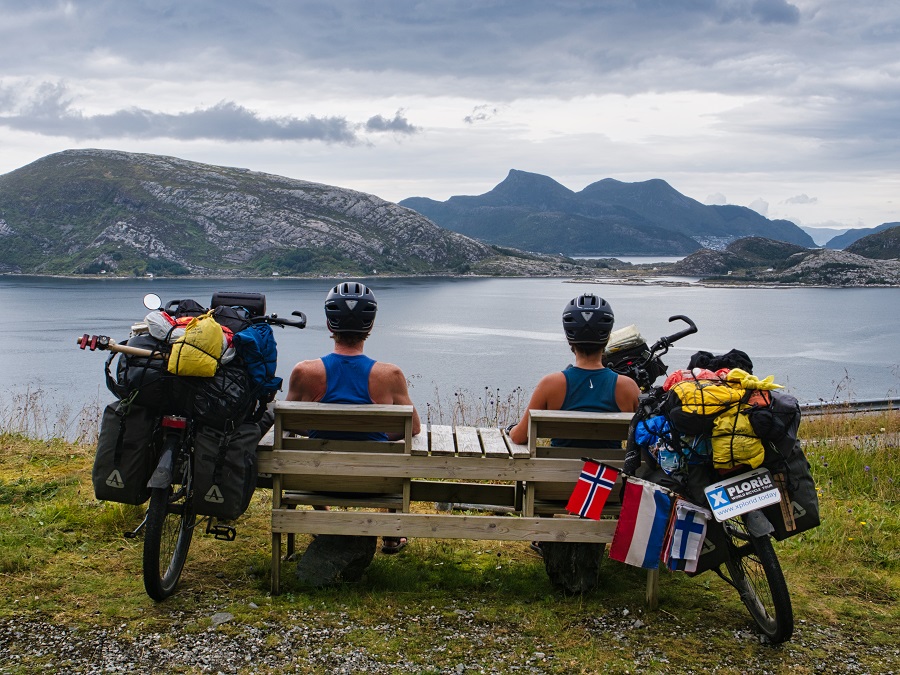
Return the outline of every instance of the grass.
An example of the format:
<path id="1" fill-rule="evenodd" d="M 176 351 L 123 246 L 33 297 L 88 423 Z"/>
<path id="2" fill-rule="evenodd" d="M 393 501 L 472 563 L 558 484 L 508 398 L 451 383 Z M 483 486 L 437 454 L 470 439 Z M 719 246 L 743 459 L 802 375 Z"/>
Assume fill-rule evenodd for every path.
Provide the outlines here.
<path id="1" fill-rule="evenodd" d="M 248 512 L 239 521 L 236 542 L 217 541 L 197 532 L 177 595 L 158 605 L 145 596 L 141 579 L 141 539 L 124 539 L 121 533 L 140 522 L 144 508 L 95 501 L 90 482 L 93 446 L 58 440 L 38 441 L 17 433 L 0 434 L 0 619 L 41 620 L 82 630 L 101 628 L 134 635 L 154 631 L 166 634 L 175 626 L 190 635 L 214 630 L 234 636 L 249 627 L 265 627 L 271 649 L 287 640 L 294 625 L 316 626 L 315 637 L 303 650 L 360 650 L 386 664 L 403 658 L 420 672 L 452 672 L 462 662 L 506 672 L 588 673 L 597 672 L 743 672 L 749 659 L 765 672 L 818 672 L 846 658 L 859 665 L 861 673 L 900 670 L 900 638 L 900 498 L 897 491 L 899 450 L 887 440 L 900 429 L 900 415 L 893 413 L 804 420 L 807 451 L 820 491 L 823 526 L 775 545 L 790 587 L 799 629 L 793 641 L 780 648 L 765 647 L 753 636 L 752 623 L 736 594 L 711 572 L 697 577 L 662 573 L 659 611 L 646 613 L 642 606 L 644 571 L 604 560 L 602 586 L 587 596 L 564 597 L 551 588 L 539 559 L 522 542 L 413 540 L 401 556 L 376 556 L 363 582 L 314 591 L 297 587 L 288 564 L 283 595 L 269 596 L 269 494 L 258 491 Z M 0 672 L 40 672 L 42 664 L 9 666 L 0 649 Z M 235 619 L 213 629 L 211 616 L 220 611 L 232 613 Z"/>

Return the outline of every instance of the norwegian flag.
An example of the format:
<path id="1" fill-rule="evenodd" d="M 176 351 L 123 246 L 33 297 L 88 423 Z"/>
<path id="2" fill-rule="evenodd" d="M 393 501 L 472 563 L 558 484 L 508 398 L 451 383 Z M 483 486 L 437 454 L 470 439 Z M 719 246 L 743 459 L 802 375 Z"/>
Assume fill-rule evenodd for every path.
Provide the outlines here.
<path id="1" fill-rule="evenodd" d="M 566 511 L 584 518 L 599 520 L 606 501 L 618 477 L 620 471 L 609 466 L 588 460 L 583 467 L 575 487 L 566 507 Z"/>

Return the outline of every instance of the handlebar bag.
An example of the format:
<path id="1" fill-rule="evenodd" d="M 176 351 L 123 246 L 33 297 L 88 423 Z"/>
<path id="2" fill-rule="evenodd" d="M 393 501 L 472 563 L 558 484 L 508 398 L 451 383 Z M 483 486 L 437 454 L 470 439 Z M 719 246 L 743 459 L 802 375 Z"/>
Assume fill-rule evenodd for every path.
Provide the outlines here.
<path id="1" fill-rule="evenodd" d="M 199 377 L 212 377 L 216 373 L 223 350 L 223 333 L 222 328 L 212 316 L 210 311 L 205 314 L 192 318 L 185 328 L 185 334 L 173 343 L 168 362 L 168 372 L 177 375 Z"/>
<path id="2" fill-rule="evenodd" d="M 245 512 L 253 495 L 257 481 L 257 447 L 262 435 L 259 425 L 245 422 L 229 433 L 200 425 L 194 439 L 194 504 L 197 515 L 213 516 L 223 520 L 233 520 Z"/>
<path id="3" fill-rule="evenodd" d="M 151 494 L 147 484 L 156 465 L 156 459 L 152 443 L 158 417 L 154 412 L 146 408 L 134 405 L 127 405 L 117 402 L 106 407 L 102 416 L 97 448 L 92 471 L 92 481 L 96 499 L 136 505 L 146 502 Z"/>

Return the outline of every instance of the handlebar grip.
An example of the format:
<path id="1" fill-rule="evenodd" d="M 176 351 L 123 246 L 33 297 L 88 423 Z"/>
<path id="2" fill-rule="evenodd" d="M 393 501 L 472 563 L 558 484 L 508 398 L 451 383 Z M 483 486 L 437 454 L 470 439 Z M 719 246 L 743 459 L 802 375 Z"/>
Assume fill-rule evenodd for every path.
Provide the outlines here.
<path id="1" fill-rule="evenodd" d="M 676 320 L 682 320 L 689 324 L 689 328 L 685 329 L 665 338 L 665 339 L 669 344 L 689 335 L 698 332 L 696 325 L 691 319 L 684 315 L 674 315 L 669 318 L 669 322 L 672 322 Z"/>

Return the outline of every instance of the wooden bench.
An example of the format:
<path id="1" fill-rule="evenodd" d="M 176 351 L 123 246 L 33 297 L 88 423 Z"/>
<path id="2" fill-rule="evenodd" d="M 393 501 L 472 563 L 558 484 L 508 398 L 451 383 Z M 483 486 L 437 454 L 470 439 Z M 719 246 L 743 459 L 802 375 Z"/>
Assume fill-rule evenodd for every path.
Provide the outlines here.
<path id="1" fill-rule="evenodd" d="M 569 516 L 564 509 L 587 455 L 620 468 L 624 460 L 624 449 L 553 448 L 539 444 L 539 439 L 560 438 L 624 441 L 632 413 L 585 413 L 565 411 L 534 411 L 531 415 L 528 445 L 517 445 L 498 428 L 432 425 L 412 436 L 412 406 L 327 404 L 277 401 L 273 432 L 259 448 L 259 472 L 272 478 L 272 593 L 279 594 L 283 535 L 288 535 L 288 554 L 293 551 L 293 534 L 359 535 L 391 537 L 606 543 L 611 542 L 619 513 L 618 488 L 613 490 L 600 522 Z M 385 442 L 314 439 L 292 435 L 290 429 L 332 431 L 381 431 L 400 435 L 402 440 Z M 482 506 L 474 515 L 439 512 L 433 507 L 440 502 Z M 647 601 L 652 608 L 656 603 L 658 570 L 648 574 Z M 311 510 L 299 506 L 329 506 L 330 510 Z"/>

